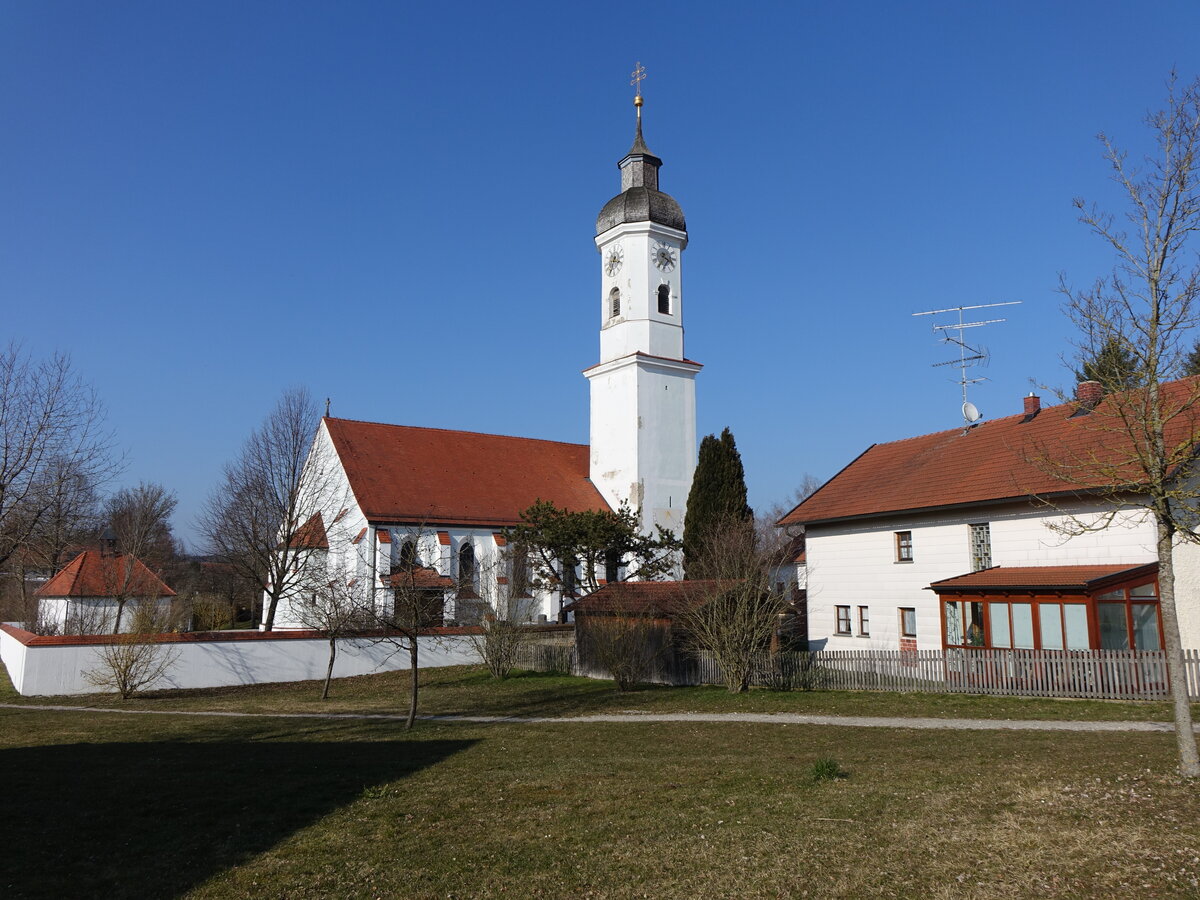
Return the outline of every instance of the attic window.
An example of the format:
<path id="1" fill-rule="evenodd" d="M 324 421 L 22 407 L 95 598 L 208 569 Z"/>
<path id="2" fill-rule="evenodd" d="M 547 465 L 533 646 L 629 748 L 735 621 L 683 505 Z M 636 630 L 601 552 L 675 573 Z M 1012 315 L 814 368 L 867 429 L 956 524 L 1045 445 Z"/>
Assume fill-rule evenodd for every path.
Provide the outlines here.
<path id="1" fill-rule="evenodd" d="M 667 284 L 662 284 L 657 288 L 658 308 L 658 313 L 666 315 L 671 315 L 670 292 L 670 286 Z"/>

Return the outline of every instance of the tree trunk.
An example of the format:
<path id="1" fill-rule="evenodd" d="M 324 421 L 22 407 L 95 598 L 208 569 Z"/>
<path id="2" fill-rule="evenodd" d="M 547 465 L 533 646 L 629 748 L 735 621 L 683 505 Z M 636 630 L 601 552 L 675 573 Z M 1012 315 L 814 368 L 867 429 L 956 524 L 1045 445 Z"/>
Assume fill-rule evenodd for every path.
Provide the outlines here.
<path id="1" fill-rule="evenodd" d="M 119 634 L 120 632 L 121 621 L 124 607 L 126 601 L 118 599 L 117 604 L 117 612 L 113 634 Z"/>
<path id="2" fill-rule="evenodd" d="M 418 699 L 418 656 L 419 648 L 415 631 L 409 638 L 410 672 L 411 679 L 410 694 L 410 704 L 405 729 L 410 731 L 415 721 Z"/>
<path id="3" fill-rule="evenodd" d="M 1160 605 L 1163 624 L 1163 637 L 1174 707 L 1174 720 L 1179 759 L 1179 772 L 1187 778 L 1200 777 L 1200 765 L 1189 700 L 1185 661 L 1181 640 L 1175 601 L 1173 556 L 1174 548 L 1173 534 L 1169 523 L 1158 517 L 1156 522 L 1159 565 Z"/>
<path id="4" fill-rule="evenodd" d="M 328 698 L 329 689 L 336 655 L 336 637 L 331 635 L 329 641 L 330 652 L 325 680 L 321 699 L 324 700 Z"/>
<path id="5" fill-rule="evenodd" d="M 268 603 L 266 620 L 261 625 L 263 631 L 272 631 L 279 598 L 276 594 L 272 594 Z"/>

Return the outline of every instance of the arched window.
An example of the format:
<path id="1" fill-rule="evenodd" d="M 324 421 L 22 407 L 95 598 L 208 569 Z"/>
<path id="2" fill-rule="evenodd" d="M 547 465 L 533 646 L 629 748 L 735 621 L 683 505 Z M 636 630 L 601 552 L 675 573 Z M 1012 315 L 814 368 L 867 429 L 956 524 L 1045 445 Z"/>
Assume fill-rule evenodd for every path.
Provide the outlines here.
<path id="1" fill-rule="evenodd" d="M 459 551 L 458 559 L 459 583 L 461 587 L 468 588 L 473 586 L 475 575 L 475 557 L 472 543 L 468 541 L 462 544 Z"/>
<path id="2" fill-rule="evenodd" d="M 530 596 L 530 576 L 527 551 L 522 547 L 515 547 L 512 557 L 511 566 L 510 595 L 514 597 L 524 598 Z"/>
<path id="3" fill-rule="evenodd" d="M 670 285 L 666 284 L 662 284 L 657 288 L 658 306 L 658 310 L 660 314 L 670 315 L 671 311 L 670 296 Z"/>
<path id="4" fill-rule="evenodd" d="M 610 291 L 609 297 L 610 313 L 610 317 L 618 317 L 621 313 L 621 298 L 619 289 L 615 287 Z"/>
<path id="5" fill-rule="evenodd" d="M 562 565 L 562 591 L 564 597 L 576 595 L 577 582 L 576 571 L 577 562 L 573 559 L 568 559 Z"/>
<path id="6" fill-rule="evenodd" d="M 620 580 L 619 573 L 621 558 L 620 552 L 610 551 L 605 554 L 605 578 L 607 583 L 615 583 Z"/>
<path id="7" fill-rule="evenodd" d="M 402 545 L 399 558 L 399 562 L 402 569 L 409 569 L 413 568 L 418 564 L 416 543 L 412 541 L 405 541 Z"/>

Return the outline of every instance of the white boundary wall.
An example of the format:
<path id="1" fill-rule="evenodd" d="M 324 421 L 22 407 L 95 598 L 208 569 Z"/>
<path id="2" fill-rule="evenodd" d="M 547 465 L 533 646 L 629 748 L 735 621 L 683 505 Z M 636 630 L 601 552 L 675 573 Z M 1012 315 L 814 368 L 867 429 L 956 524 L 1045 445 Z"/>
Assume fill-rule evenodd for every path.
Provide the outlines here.
<path id="1" fill-rule="evenodd" d="M 248 640 L 185 641 L 162 643 L 164 650 L 176 654 L 175 663 L 154 689 L 180 688 L 184 689 L 306 680 L 323 678 L 328 664 L 328 640 L 320 638 L 257 638 Z M 99 665 L 99 644 L 26 644 L 5 629 L 0 629 L 0 656 L 18 693 L 26 697 L 96 693 L 98 689 L 84 678 L 84 673 Z M 409 654 L 388 643 L 361 638 L 339 639 L 333 677 L 343 677 L 408 668 Z M 420 650 L 419 666 L 423 668 L 470 664 L 480 662 L 468 635 L 426 635 L 418 638 Z"/>

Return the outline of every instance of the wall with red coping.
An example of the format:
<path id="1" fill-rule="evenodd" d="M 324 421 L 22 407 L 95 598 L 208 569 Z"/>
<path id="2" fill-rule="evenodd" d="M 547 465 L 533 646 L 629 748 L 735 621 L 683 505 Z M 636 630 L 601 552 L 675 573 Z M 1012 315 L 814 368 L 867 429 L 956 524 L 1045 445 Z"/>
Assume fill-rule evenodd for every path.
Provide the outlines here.
<path id="1" fill-rule="evenodd" d="M 152 637 L 176 658 L 166 675 L 155 687 L 184 689 L 319 679 L 324 677 L 329 655 L 328 639 L 315 632 L 246 632 L 160 634 Z M 100 635 L 61 637 L 38 636 L 12 625 L 0 625 L 0 657 L 15 688 L 22 696 L 46 696 L 96 693 L 97 688 L 86 679 L 85 674 L 99 667 L 101 648 L 113 640 L 112 636 Z M 342 677 L 408 668 L 408 653 L 396 653 L 396 646 L 373 636 L 339 638 L 334 677 Z M 469 664 L 479 661 L 471 639 L 478 629 L 460 627 L 428 629 L 418 637 L 421 668 Z M 549 633 L 570 630 L 571 626 L 548 626 L 537 629 Z"/>

